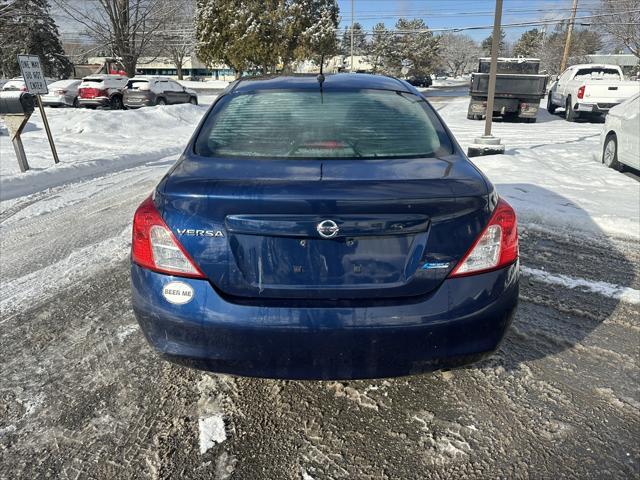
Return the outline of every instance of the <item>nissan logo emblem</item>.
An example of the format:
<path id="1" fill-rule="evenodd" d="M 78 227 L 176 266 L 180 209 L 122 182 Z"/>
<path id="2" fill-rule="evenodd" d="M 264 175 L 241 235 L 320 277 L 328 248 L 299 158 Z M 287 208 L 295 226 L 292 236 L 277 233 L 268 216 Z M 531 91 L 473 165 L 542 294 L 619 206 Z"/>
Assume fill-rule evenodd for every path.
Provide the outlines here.
<path id="1" fill-rule="evenodd" d="M 324 220 L 317 225 L 317 231 L 321 237 L 326 238 L 332 238 L 336 236 L 339 232 L 339 228 L 337 224 L 332 220 Z"/>

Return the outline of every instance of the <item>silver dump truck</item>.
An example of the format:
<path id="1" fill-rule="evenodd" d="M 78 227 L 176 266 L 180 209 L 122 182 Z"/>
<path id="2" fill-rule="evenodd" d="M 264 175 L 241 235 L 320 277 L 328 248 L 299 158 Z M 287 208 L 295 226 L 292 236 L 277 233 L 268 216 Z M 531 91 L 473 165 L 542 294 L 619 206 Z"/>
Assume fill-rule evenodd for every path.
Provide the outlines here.
<path id="1" fill-rule="evenodd" d="M 541 99 L 545 96 L 548 78 L 547 74 L 539 74 L 539 68 L 540 60 L 532 58 L 499 58 L 497 65 L 496 86 L 493 111 L 494 116 L 500 115 L 506 118 L 521 119 L 525 122 L 531 123 L 535 122 Z M 480 58 L 478 71 L 472 74 L 470 85 L 470 93 L 471 99 L 467 115 L 468 119 L 481 120 L 486 116 L 486 111 L 490 65 L 490 58 Z"/>

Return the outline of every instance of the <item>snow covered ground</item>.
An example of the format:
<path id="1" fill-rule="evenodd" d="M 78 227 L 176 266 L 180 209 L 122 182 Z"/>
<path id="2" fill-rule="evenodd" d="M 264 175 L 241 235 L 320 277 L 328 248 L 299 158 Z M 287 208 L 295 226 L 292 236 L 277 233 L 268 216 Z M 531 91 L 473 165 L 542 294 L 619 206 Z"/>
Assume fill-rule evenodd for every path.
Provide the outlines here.
<path id="1" fill-rule="evenodd" d="M 195 81 L 185 80 L 179 80 L 178 82 L 184 86 L 191 89 L 198 91 L 199 90 L 206 90 L 223 89 L 227 87 L 229 83 L 228 81 L 218 80 Z"/>
<path id="2" fill-rule="evenodd" d="M 601 163 L 599 139 L 602 123 L 570 123 L 541 109 L 536 124 L 493 122 L 493 134 L 501 138 L 507 154 L 473 158 L 473 162 L 490 178 L 500 192 L 514 207 L 522 220 L 543 227 L 591 233 L 601 232 L 612 235 L 640 238 L 640 184 L 634 179 L 608 168 Z M 466 119 L 468 100 L 463 98 L 448 103 L 439 111 L 465 151 L 474 138 L 483 134 L 484 122 Z"/>
<path id="3" fill-rule="evenodd" d="M 437 79 L 433 80 L 432 87 L 451 87 L 468 85 L 471 77 L 467 76 L 465 77 L 457 77 L 455 78 L 449 77 L 445 79 Z"/>
<path id="4" fill-rule="evenodd" d="M 46 109 L 61 164 L 55 166 L 39 112 L 33 114 L 22 136 L 24 147 L 31 169 L 25 173 L 20 173 L 14 151 L 5 126 L 0 122 L 0 192 L 0 201 L 15 198 L 74 181 L 132 167 L 158 158 L 180 153 L 206 109 L 206 102 L 197 106 L 179 105 L 120 111 L 75 109 Z"/>

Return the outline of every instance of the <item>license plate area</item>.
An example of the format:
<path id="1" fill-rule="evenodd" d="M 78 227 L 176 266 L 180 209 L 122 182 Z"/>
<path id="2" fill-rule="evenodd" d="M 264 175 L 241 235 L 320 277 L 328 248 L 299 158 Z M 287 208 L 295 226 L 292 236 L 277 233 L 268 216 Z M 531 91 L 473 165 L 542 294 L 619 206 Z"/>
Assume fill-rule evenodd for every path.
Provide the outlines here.
<path id="1" fill-rule="evenodd" d="M 348 288 L 368 286 L 396 286 L 404 284 L 417 269 L 424 252 L 427 232 L 417 234 L 386 236 L 346 237 L 327 239 L 280 237 L 232 234 L 229 239 L 229 244 L 238 267 L 246 282 L 258 289 L 273 288 Z"/>

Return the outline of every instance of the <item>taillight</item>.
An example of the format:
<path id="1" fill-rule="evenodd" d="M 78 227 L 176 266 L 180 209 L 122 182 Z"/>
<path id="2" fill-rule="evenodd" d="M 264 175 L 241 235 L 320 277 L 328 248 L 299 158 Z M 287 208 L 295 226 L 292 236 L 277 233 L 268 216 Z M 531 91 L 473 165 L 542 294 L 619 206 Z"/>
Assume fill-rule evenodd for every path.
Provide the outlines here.
<path id="1" fill-rule="evenodd" d="M 20 91 L 25 92 L 29 91 L 28 90 L 27 86 L 25 85 L 24 85 L 20 87 Z"/>
<path id="2" fill-rule="evenodd" d="M 583 85 L 579 87 L 577 94 L 577 98 L 579 99 L 583 99 L 584 97 L 586 87 L 587 86 Z"/>
<path id="3" fill-rule="evenodd" d="M 59 95 L 65 95 L 67 92 L 67 90 L 54 90 L 54 94 Z"/>
<path id="4" fill-rule="evenodd" d="M 81 98 L 86 98 L 107 97 L 108 95 L 108 89 L 99 89 L 91 87 L 84 87 L 79 89 L 79 94 Z"/>
<path id="5" fill-rule="evenodd" d="M 511 264 L 518 258 L 518 239 L 516 214 L 512 207 L 504 200 L 500 198 L 488 224 L 473 245 L 454 269 L 449 277 L 456 277 L 480 273 L 501 268 Z"/>
<path id="6" fill-rule="evenodd" d="M 142 267 L 163 273 L 179 276 L 198 278 L 204 278 L 204 274 L 201 272 L 165 223 L 154 205 L 152 197 L 148 197 L 138 208 L 134 214 L 132 244 L 132 261 Z"/>

